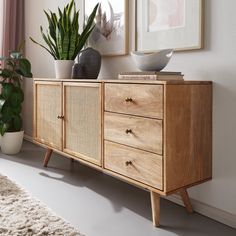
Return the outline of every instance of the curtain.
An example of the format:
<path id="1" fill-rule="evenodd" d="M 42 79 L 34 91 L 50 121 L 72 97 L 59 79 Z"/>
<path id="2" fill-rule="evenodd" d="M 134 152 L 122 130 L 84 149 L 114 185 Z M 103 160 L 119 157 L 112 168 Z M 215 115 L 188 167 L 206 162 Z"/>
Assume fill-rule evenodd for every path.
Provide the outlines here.
<path id="1" fill-rule="evenodd" d="M 2 48 L 3 34 L 3 2 L 4 1 L 0 0 L 0 58 L 2 55 Z M 0 64 L 1 66 L 1 62 L 0 60 Z"/>
<path id="2" fill-rule="evenodd" d="M 0 33 L 0 55 L 4 56 L 8 56 L 10 51 L 12 51 L 16 50 L 19 45 L 24 39 L 24 0 L 0 0 Z"/>

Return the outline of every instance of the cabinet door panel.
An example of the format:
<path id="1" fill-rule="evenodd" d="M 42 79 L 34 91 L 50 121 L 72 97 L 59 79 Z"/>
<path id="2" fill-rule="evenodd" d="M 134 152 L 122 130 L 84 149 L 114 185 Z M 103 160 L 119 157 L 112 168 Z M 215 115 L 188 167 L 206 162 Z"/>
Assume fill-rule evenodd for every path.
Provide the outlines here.
<path id="1" fill-rule="evenodd" d="M 64 127 L 64 144 L 63 148 L 65 152 L 99 165 L 101 165 L 101 112 L 102 108 L 101 97 L 101 84 L 75 83 L 64 83 L 63 89 L 64 93 L 64 114 L 65 118 Z"/>
<path id="2" fill-rule="evenodd" d="M 57 118 L 57 117 L 62 115 L 62 93 L 61 95 L 62 90 L 61 83 L 39 82 L 35 82 L 35 106 L 34 117 L 35 125 L 34 136 L 35 140 L 54 148 L 61 150 L 62 148 L 62 120 Z"/>

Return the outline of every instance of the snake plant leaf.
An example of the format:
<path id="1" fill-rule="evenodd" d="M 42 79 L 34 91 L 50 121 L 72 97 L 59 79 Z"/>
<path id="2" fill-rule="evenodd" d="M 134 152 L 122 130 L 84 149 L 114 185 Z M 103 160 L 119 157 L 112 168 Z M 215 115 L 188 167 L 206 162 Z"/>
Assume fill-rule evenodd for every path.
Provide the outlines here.
<path id="1" fill-rule="evenodd" d="M 63 57 L 61 58 L 65 60 L 68 59 L 68 54 L 70 43 L 70 36 L 69 32 L 66 32 L 65 35 L 62 47 L 62 50 L 63 52 L 61 56 Z"/>
<path id="2" fill-rule="evenodd" d="M 73 1 L 71 1 L 68 7 L 67 14 L 67 16 L 70 20 L 71 13 L 74 6 L 74 10 L 75 8 L 75 2 Z"/>
<path id="3" fill-rule="evenodd" d="M 81 36 L 83 39 L 85 34 L 86 35 L 89 30 L 90 30 L 94 22 L 94 17 L 95 19 L 96 14 L 99 4 L 100 3 L 98 3 L 93 10 L 88 19 L 86 26 L 81 34 Z"/>
<path id="4" fill-rule="evenodd" d="M 43 48 L 50 54 L 51 54 L 51 57 L 52 55 L 54 59 L 58 59 L 54 57 L 56 56 L 47 48 L 41 44 L 39 43 L 31 37 L 30 36 L 30 40 L 36 44 Z"/>
<path id="5" fill-rule="evenodd" d="M 79 12 L 76 12 L 74 15 L 74 17 L 72 21 L 72 26 L 74 30 L 74 31 L 78 33 L 79 27 Z"/>
<path id="6" fill-rule="evenodd" d="M 50 35 L 54 41 L 56 41 L 56 37 L 55 28 L 56 25 L 55 25 L 53 20 L 48 13 L 44 10 L 45 15 L 47 16 L 49 27 L 49 31 Z"/>
<path id="7" fill-rule="evenodd" d="M 48 35 L 47 34 L 47 39 L 48 41 L 52 46 L 54 50 L 55 56 L 57 59 L 59 56 L 58 50 L 57 46 L 56 41 L 54 43 L 49 35 Z"/>
<path id="8" fill-rule="evenodd" d="M 79 31 L 79 9 L 77 12 L 76 7 L 75 0 L 71 0 L 69 4 L 68 4 L 62 9 L 58 8 L 58 14 L 54 13 L 50 11 L 44 11 L 47 18 L 48 24 L 48 29 L 45 34 L 41 27 L 41 33 L 42 37 L 46 44 L 46 47 L 31 38 L 32 41 L 45 49 L 56 59 L 63 60 L 63 59 L 68 60 L 74 60 L 78 53 L 84 46 L 86 42 L 94 27 L 94 20 L 99 4 L 96 5 L 93 10 L 88 19 L 87 23 L 80 36 Z"/>
<path id="9" fill-rule="evenodd" d="M 86 32 L 87 33 L 82 35 L 82 33 L 78 44 L 77 47 L 76 51 L 80 51 L 83 47 L 92 31 L 93 31 L 94 27 L 94 25 L 90 30 Z"/>
<path id="10" fill-rule="evenodd" d="M 62 59 L 61 55 L 63 54 L 63 50 L 62 46 L 63 42 L 63 38 L 61 37 L 64 37 L 62 33 L 62 29 L 59 24 L 58 27 L 56 29 L 56 34 L 57 44 L 59 56 L 57 59 Z"/>
<path id="11" fill-rule="evenodd" d="M 67 20 L 66 9 L 64 8 L 62 21 L 62 25 L 65 32 L 66 31 L 67 25 Z"/>
<path id="12" fill-rule="evenodd" d="M 55 31 L 56 29 L 58 23 L 58 19 L 56 14 L 51 12 L 50 10 L 50 12 L 52 21 L 54 29 Z"/>
<path id="13" fill-rule="evenodd" d="M 78 42 L 77 34 L 76 32 L 72 32 L 70 39 L 70 45 L 68 58 L 72 58 L 74 61 L 75 57 L 74 59 L 74 54 L 76 50 L 77 40 Z"/>
<path id="14" fill-rule="evenodd" d="M 41 34 L 44 40 L 50 49 L 50 50 L 54 56 L 55 57 L 56 57 L 56 53 L 53 46 L 55 45 L 53 45 L 49 42 L 48 37 L 44 34 L 42 26 L 40 28 Z"/>
<path id="15" fill-rule="evenodd" d="M 58 6 L 59 18 L 62 18 L 62 12 L 60 8 Z"/>

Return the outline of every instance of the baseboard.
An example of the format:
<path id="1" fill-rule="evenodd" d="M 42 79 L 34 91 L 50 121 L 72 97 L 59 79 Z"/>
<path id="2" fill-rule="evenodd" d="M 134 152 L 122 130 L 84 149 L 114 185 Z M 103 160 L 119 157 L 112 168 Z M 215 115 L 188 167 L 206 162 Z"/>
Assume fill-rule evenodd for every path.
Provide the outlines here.
<path id="1" fill-rule="evenodd" d="M 193 206 L 195 212 L 196 212 L 219 222 L 229 226 L 233 228 L 236 228 L 236 215 L 234 215 L 225 211 L 222 210 L 203 203 L 199 201 L 192 199 L 191 198 L 191 202 Z M 164 198 L 169 200 L 179 205 L 183 206 L 183 204 L 182 200 L 179 195 L 173 194 L 172 195 L 165 197 Z M 24 135 L 24 139 L 28 141 L 33 142 L 33 138 L 30 136 L 26 134 Z"/>
<path id="2" fill-rule="evenodd" d="M 29 135 L 25 134 L 24 135 L 24 139 L 28 141 L 33 142 L 33 137 Z"/>
<path id="3" fill-rule="evenodd" d="M 233 228 L 236 228 L 236 215 L 234 215 L 230 213 L 214 207 L 201 202 L 193 199 L 191 199 L 191 202 L 193 206 L 195 212 L 210 218 L 214 220 L 229 226 Z M 175 194 L 173 194 L 164 198 L 167 199 L 179 205 L 183 206 L 183 204 L 182 200 L 180 196 Z"/>

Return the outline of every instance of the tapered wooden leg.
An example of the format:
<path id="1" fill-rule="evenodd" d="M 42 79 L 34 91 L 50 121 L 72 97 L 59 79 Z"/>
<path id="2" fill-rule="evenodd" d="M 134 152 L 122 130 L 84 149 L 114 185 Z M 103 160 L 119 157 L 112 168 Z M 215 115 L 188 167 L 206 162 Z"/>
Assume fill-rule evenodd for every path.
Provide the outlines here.
<path id="1" fill-rule="evenodd" d="M 160 195 L 154 192 L 150 191 L 151 200 L 152 216 L 153 221 L 153 225 L 156 227 L 160 226 Z"/>
<path id="2" fill-rule="evenodd" d="M 192 205 L 190 201 L 188 193 L 186 189 L 181 189 L 179 192 L 180 195 L 187 211 L 189 213 L 193 213 L 193 210 Z"/>
<path id="3" fill-rule="evenodd" d="M 49 161 L 53 151 L 52 149 L 47 149 L 44 159 L 44 161 L 43 166 L 46 167 L 47 167 Z"/>

